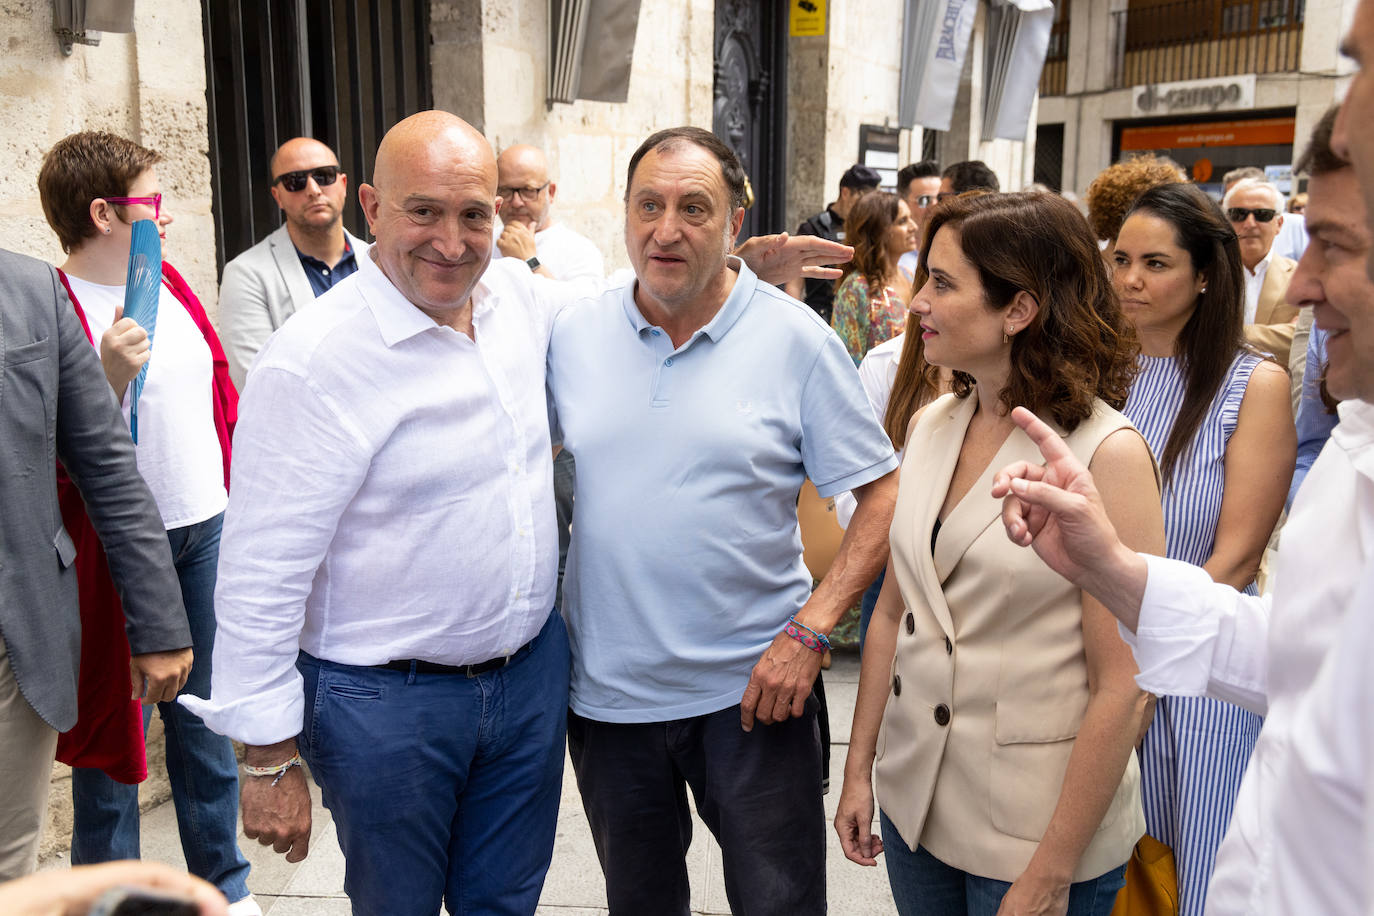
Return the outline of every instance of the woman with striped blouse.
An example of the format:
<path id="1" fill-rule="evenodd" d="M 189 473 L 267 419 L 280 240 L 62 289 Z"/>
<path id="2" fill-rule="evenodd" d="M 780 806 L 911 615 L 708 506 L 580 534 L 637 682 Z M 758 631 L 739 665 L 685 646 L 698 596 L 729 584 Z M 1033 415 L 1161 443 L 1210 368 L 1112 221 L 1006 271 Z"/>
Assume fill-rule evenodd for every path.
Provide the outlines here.
<path id="1" fill-rule="evenodd" d="M 1164 482 L 1163 505 L 1168 556 L 1200 565 L 1216 580 L 1252 594 L 1263 551 L 1281 511 L 1295 460 L 1296 443 L 1285 369 L 1243 344 L 1244 283 L 1236 235 L 1215 202 L 1194 185 L 1179 183 L 1152 187 L 1136 201 L 1123 224 L 1112 257 L 1114 284 L 1141 343 L 1140 370 L 1124 409 L 1159 459 Z M 1163 696 L 1143 742 L 1141 764 L 1147 832 L 1174 849 L 1182 914 L 1203 914 L 1207 881 L 1262 719 L 1225 702 L 1197 697 Z"/>

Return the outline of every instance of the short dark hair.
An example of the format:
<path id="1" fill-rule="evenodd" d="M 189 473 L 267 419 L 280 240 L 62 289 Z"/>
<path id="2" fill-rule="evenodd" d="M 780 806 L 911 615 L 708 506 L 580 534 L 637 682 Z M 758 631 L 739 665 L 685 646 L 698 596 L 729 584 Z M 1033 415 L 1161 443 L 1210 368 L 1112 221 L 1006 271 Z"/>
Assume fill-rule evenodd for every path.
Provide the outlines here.
<path id="1" fill-rule="evenodd" d="M 918 162 L 909 164 L 901 169 L 897 175 L 897 193 L 901 196 L 905 196 L 912 181 L 922 178 L 940 178 L 941 174 L 938 164 L 934 160 L 926 159 Z"/>
<path id="2" fill-rule="evenodd" d="M 628 165 L 625 198 L 628 202 L 634 174 L 642 158 L 649 152 L 671 150 L 685 142 L 701 147 L 714 155 L 719 162 L 729 197 L 732 210 L 745 207 L 747 199 L 746 175 L 735 153 L 723 142 L 711 132 L 698 127 L 682 126 L 658 131 L 648 137 L 633 154 Z"/>
<path id="3" fill-rule="evenodd" d="M 882 175 L 875 169 L 861 163 L 856 163 L 847 169 L 842 175 L 839 182 L 839 188 L 849 188 L 857 190 L 871 190 L 879 187 L 882 181 Z"/>
<path id="4" fill-rule="evenodd" d="M 1338 171 L 1350 167 L 1351 163 L 1337 155 L 1331 147 L 1331 139 L 1335 120 L 1339 112 L 1339 105 L 1332 105 L 1324 114 L 1314 128 L 1308 143 L 1294 169 L 1295 173 L 1317 176 Z"/>
<path id="5" fill-rule="evenodd" d="M 996 192 L 1000 191 L 1000 183 L 995 173 L 981 160 L 971 160 L 954 163 L 945 169 L 940 177 L 950 180 L 954 193 L 961 194 L 970 190 L 986 190 Z"/>
<path id="6" fill-rule="evenodd" d="M 37 180 L 41 202 L 47 221 L 58 237 L 64 251 L 69 253 L 96 234 L 96 228 L 90 216 L 90 205 L 93 200 L 109 196 L 126 196 L 131 185 L 141 174 L 163 159 L 161 155 L 113 133 L 101 131 L 82 131 L 68 136 L 57 142 L 45 156 Z"/>
<path id="7" fill-rule="evenodd" d="M 928 266 L 934 237 L 945 226 L 956 231 L 963 255 L 977 268 L 988 308 L 1000 311 L 1010 305 L 1019 291 L 1030 293 L 1040 306 L 1035 318 L 1012 339 L 1010 373 L 997 399 L 1009 411 L 1019 405 L 1050 418 L 1070 432 L 1093 413 L 1096 398 L 1120 410 L 1137 372 L 1136 359 L 1139 349 L 1134 331 L 1123 313 L 1095 239 L 1079 210 L 1058 194 L 1042 192 L 977 194 L 950 199 L 935 208 L 925 228 L 920 263 Z M 959 399 L 974 392 L 974 378 L 955 370 L 951 389 Z M 903 373 L 913 371 L 901 362 L 894 390 L 903 383 Z"/>
<path id="8" fill-rule="evenodd" d="M 1195 184 L 1181 182 L 1154 186 L 1144 191 L 1127 213 L 1126 219 L 1138 212 L 1147 213 L 1171 225 L 1178 246 L 1188 253 L 1193 270 L 1204 275 L 1204 294 L 1198 297 L 1192 314 L 1180 330 L 1175 349 L 1180 359 L 1184 380 L 1184 397 L 1158 461 L 1167 483 L 1184 450 L 1190 445 L 1243 343 L 1245 283 L 1237 235 L 1219 205 Z"/>

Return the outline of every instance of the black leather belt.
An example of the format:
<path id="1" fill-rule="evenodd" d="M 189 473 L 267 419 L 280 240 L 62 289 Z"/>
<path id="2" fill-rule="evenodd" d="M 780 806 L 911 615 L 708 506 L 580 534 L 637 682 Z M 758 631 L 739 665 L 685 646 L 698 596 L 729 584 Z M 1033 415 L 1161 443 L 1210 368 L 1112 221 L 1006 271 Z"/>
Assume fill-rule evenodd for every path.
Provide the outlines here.
<path id="1" fill-rule="evenodd" d="M 530 650 L 533 639 L 510 655 L 499 657 L 475 664 L 454 666 L 415 659 L 394 660 L 370 667 L 409 673 L 414 666 L 415 673 L 428 674 L 436 674 L 463 675 L 470 678 L 505 667 Z"/>

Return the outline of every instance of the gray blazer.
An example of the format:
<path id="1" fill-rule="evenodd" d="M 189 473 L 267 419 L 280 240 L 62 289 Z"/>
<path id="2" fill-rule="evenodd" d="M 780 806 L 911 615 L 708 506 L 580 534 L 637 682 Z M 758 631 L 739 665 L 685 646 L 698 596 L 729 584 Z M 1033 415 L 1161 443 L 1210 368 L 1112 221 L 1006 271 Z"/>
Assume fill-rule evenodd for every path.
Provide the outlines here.
<path id="1" fill-rule="evenodd" d="M 285 224 L 225 265 L 219 293 L 219 330 L 235 386 L 242 391 L 249 369 L 266 339 L 297 311 L 314 301 L 315 296 Z M 368 250 L 369 244 L 344 230 L 355 255 L 360 257 Z"/>
<path id="2" fill-rule="evenodd" d="M 107 552 L 109 567 L 124 607 L 128 640 L 134 655 L 190 647 L 191 637 L 166 534 L 154 498 L 137 469 L 132 441 L 102 367 L 53 268 L 43 262 L 0 249 L 0 508 L 0 629 L 19 689 L 40 717 L 60 732 L 76 724 L 81 632 L 73 541 L 62 525 L 56 490 L 56 463 L 59 459 L 83 496 L 89 517 Z"/>

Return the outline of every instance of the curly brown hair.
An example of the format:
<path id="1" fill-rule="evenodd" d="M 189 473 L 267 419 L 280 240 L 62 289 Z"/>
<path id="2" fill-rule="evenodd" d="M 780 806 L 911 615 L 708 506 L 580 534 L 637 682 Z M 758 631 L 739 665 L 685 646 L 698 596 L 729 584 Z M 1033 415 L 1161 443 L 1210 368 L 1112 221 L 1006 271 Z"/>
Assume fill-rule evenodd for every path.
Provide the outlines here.
<path id="1" fill-rule="evenodd" d="M 1012 339 L 1008 380 L 997 398 L 1007 411 L 1021 405 L 1071 431 L 1091 415 L 1097 398 L 1120 410 L 1137 372 L 1138 342 L 1126 319 L 1091 231 L 1075 206 L 1054 193 L 1035 192 L 962 197 L 944 202 L 932 213 L 923 243 L 922 262 L 927 262 L 935 235 L 944 227 L 956 230 L 963 255 L 978 271 L 987 307 L 1001 311 L 1023 290 L 1040 305 L 1035 318 Z M 951 390 L 961 399 L 974 392 L 975 380 L 968 374 L 956 370 Z M 901 363 L 898 384 L 908 365 Z"/>
<path id="2" fill-rule="evenodd" d="M 1141 194 L 1152 187 L 1184 181 L 1188 179 L 1176 162 L 1150 154 L 1139 154 L 1111 166 L 1099 173 L 1087 189 L 1086 196 L 1089 223 L 1097 239 L 1115 241 L 1128 211 Z"/>

